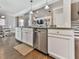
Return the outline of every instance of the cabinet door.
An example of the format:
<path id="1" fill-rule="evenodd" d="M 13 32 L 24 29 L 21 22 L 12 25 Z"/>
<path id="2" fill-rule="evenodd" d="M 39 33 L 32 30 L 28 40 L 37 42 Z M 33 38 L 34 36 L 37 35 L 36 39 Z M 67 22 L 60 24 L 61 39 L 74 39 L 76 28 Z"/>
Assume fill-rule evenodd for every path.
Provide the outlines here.
<path id="1" fill-rule="evenodd" d="M 64 19 L 62 20 L 65 20 L 65 24 L 67 28 L 71 28 L 71 1 L 73 0 L 63 0 L 63 11 Z"/>
<path id="2" fill-rule="evenodd" d="M 59 7 L 53 8 L 53 24 L 57 26 L 55 27 L 62 27 L 67 28 L 71 28 L 71 0 L 61 0 L 61 4 L 63 5 L 59 6 L 61 5 L 57 6 Z"/>
<path id="3" fill-rule="evenodd" d="M 69 40 L 65 39 L 60 37 L 60 38 L 49 36 L 48 39 L 48 53 L 52 55 L 56 56 L 61 59 L 70 59 L 68 58 L 69 54 L 68 51 L 69 53 Z"/>
<path id="4" fill-rule="evenodd" d="M 16 32 L 15 37 L 17 40 L 21 40 L 21 28 L 16 28 Z"/>
<path id="5" fill-rule="evenodd" d="M 22 41 L 27 44 L 33 46 L 33 31 L 32 31 L 26 30 L 28 31 L 23 31 L 22 36 Z"/>
<path id="6" fill-rule="evenodd" d="M 29 31 L 28 34 L 28 44 L 32 46 L 33 46 L 33 31 Z"/>
<path id="7" fill-rule="evenodd" d="M 53 24 L 57 26 L 55 27 L 65 27 L 65 21 L 63 15 L 64 17 L 63 12 L 63 8 L 59 8 L 61 9 L 53 10 Z"/>
<path id="8" fill-rule="evenodd" d="M 22 32 L 22 40 L 24 43 L 28 43 L 28 32 Z"/>

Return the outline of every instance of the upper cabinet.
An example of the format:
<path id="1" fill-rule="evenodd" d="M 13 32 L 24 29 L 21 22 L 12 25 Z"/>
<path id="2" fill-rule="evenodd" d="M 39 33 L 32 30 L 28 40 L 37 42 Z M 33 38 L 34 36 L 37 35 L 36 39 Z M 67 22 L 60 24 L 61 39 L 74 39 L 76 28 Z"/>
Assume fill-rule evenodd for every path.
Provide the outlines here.
<path id="1" fill-rule="evenodd" d="M 66 27 L 71 28 L 71 0 L 63 0 L 63 10 L 64 16 Z"/>
<path id="2" fill-rule="evenodd" d="M 54 9 L 53 10 L 53 25 L 55 25 L 57 27 L 65 27 L 65 23 L 63 11 L 63 7 L 59 7 Z"/>
<path id="3" fill-rule="evenodd" d="M 52 3 L 49 6 L 50 8 L 48 10 L 45 10 L 45 5 L 44 6 L 42 5 L 42 8 L 36 10 L 33 10 L 34 13 L 31 15 L 29 13 L 27 13 L 28 14 L 28 17 L 27 17 L 28 19 L 24 20 L 24 22 L 25 24 L 24 25 L 26 25 L 26 28 L 27 26 L 32 26 L 38 22 L 35 21 L 37 18 L 44 18 L 45 17 L 51 16 L 51 18 L 50 21 L 48 20 L 48 21 L 46 19 L 47 23 L 49 23 L 50 26 L 53 26 L 57 28 L 71 28 L 71 0 L 57 0 L 56 2 Z M 40 7 L 39 5 L 38 7 Z M 36 19 L 34 20 L 34 19 Z M 26 22 L 25 21 L 26 21 Z M 27 25 L 26 24 L 27 24 Z"/>
<path id="4" fill-rule="evenodd" d="M 58 1 L 56 1 L 56 2 L 49 5 L 50 8 L 48 10 L 45 10 L 45 8 L 43 7 L 37 10 L 34 10 L 34 14 L 33 15 L 34 16 L 33 18 L 49 17 L 48 16 L 51 16 L 51 20 L 49 21 L 51 25 L 50 26 L 55 26 L 56 28 L 71 28 L 71 0 L 58 0 Z M 31 22 L 31 23 L 34 23 L 30 21 L 29 23 Z M 31 19 L 30 17 L 29 19 Z M 33 21 L 33 20 L 32 20 Z"/>
<path id="5" fill-rule="evenodd" d="M 71 28 L 71 0 L 61 0 L 61 4 L 63 4 L 58 6 L 54 8 L 53 9 L 53 25 L 56 25 L 56 27 L 63 28 Z M 59 3 L 60 3 L 60 2 L 59 1 Z"/>

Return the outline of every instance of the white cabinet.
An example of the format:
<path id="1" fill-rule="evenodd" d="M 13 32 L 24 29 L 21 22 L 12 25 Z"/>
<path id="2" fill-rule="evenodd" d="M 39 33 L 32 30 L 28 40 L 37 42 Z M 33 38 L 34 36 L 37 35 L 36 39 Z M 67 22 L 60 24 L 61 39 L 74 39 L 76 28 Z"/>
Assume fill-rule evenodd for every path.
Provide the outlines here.
<path id="1" fill-rule="evenodd" d="M 23 31 L 22 34 L 22 41 L 27 44 L 33 46 L 33 29 L 31 28 L 26 28 L 21 31 Z"/>
<path id="2" fill-rule="evenodd" d="M 56 6 L 58 7 L 53 8 L 53 25 L 56 25 L 56 27 L 63 28 L 71 28 L 71 0 L 59 0 L 63 3 L 62 4 L 61 6 Z"/>
<path id="3" fill-rule="evenodd" d="M 16 28 L 15 31 L 15 37 L 16 39 L 21 41 L 21 35 L 22 31 L 21 33 L 21 28 Z"/>
<path id="4" fill-rule="evenodd" d="M 71 28 L 71 1 L 73 0 L 63 0 L 63 11 L 65 23 L 66 27 Z"/>
<path id="5" fill-rule="evenodd" d="M 33 46 L 33 29 L 30 29 L 28 35 L 28 44 L 32 46 Z"/>
<path id="6" fill-rule="evenodd" d="M 15 35 L 16 39 L 27 44 L 31 46 L 33 46 L 33 29 L 31 28 L 16 28 L 16 34 Z"/>
<path id="7" fill-rule="evenodd" d="M 75 52 L 74 48 L 75 50 L 74 44 L 75 46 L 74 41 L 75 43 L 74 38 L 74 34 L 73 30 L 59 30 L 53 29 L 49 29 L 48 32 L 48 51 L 49 55 L 50 55 L 56 58 L 61 59 L 75 59 L 75 55 L 74 50 Z M 68 34 L 68 32 L 69 32 L 69 33 Z"/>
<path id="8" fill-rule="evenodd" d="M 28 41 L 28 31 L 23 31 L 22 34 L 22 41 L 25 43 L 29 42 Z"/>
<path id="9" fill-rule="evenodd" d="M 56 25 L 56 27 L 65 27 L 65 22 L 63 12 L 63 7 L 59 7 L 54 9 L 53 10 L 53 25 Z"/>
<path id="10" fill-rule="evenodd" d="M 49 53 L 50 53 L 53 55 L 54 54 L 60 58 L 63 59 L 69 59 L 67 57 L 69 56 L 68 52 L 70 51 L 68 51 L 69 47 L 69 40 L 68 40 L 64 38 L 58 37 L 60 38 L 53 36 L 49 36 L 48 39 L 49 39 L 48 42 L 48 46 L 49 50 L 48 48 Z M 52 52 L 53 52 L 54 53 L 52 53 Z"/>

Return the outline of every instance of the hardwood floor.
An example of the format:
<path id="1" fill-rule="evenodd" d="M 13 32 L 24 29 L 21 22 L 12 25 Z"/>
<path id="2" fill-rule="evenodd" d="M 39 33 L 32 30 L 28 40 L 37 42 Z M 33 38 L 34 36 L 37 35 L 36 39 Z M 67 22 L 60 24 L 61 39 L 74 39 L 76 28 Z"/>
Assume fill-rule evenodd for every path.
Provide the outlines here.
<path id="1" fill-rule="evenodd" d="M 17 44 L 21 44 L 15 40 L 14 36 L 10 37 L 0 38 L 0 59 L 54 59 L 50 57 L 39 52 L 35 50 L 28 54 L 29 55 L 23 56 L 14 49 L 13 47 L 17 45 Z"/>
<path id="2" fill-rule="evenodd" d="M 76 39 L 76 46 L 75 44 L 76 48 L 75 46 L 76 50 L 75 49 L 76 52 L 76 58 L 74 59 L 79 59 L 79 39 Z"/>

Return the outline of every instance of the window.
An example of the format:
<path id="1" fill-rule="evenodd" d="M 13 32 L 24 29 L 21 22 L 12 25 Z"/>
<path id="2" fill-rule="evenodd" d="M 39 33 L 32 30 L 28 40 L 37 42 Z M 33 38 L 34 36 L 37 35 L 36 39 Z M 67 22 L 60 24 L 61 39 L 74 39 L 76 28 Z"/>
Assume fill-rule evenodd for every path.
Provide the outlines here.
<path id="1" fill-rule="evenodd" d="M 6 25 L 5 24 L 5 19 L 0 19 L 0 26 Z"/>

